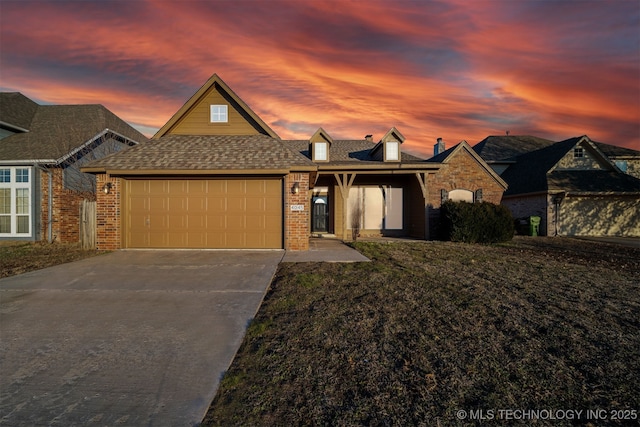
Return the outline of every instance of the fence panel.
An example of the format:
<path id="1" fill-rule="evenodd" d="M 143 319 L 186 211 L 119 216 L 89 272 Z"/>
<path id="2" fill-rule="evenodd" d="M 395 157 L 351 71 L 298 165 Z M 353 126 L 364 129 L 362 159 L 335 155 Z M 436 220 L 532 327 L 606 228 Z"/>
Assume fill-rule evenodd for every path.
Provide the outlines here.
<path id="1" fill-rule="evenodd" d="M 84 199 L 80 206 L 80 241 L 83 249 L 96 249 L 96 201 L 92 201 Z"/>

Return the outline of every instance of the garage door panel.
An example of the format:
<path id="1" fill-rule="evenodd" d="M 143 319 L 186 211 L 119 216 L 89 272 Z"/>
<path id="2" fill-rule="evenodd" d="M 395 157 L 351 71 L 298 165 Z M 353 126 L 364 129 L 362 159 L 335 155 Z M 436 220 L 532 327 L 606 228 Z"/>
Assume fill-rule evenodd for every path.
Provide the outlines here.
<path id="1" fill-rule="evenodd" d="M 282 248 L 282 179 L 232 179 L 186 180 L 126 180 L 125 205 L 126 210 L 124 235 L 126 247 L 172 248 Z"/>

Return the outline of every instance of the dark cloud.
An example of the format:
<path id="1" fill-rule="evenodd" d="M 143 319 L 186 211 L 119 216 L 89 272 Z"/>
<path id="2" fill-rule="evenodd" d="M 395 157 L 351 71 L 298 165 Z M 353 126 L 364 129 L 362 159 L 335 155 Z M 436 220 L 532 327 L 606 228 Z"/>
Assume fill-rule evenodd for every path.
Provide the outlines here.
<path id="1" fill-rule="evenodd" d="M 253 1 L 50 1 L 3 2 L 0 17 L 0 68 L 3 88 L 22 91 L 40 101 L 69 103 L 100 102 L 143 130 L 158 128 L 215 72 L 219 74 L 252 108 L 284 138 L 308 137 L 321 125 L 337 138 L 360 137 L 367 133 L 383 133 L 396 124 L 407 137 L 407 146 L 430 153 L 433 139 L 479 141 L 489 133 L 533 133 L 554 139 L 586 133 L 603 141 L 640 149 L 640 32 L 640 9 L 636 1 L 460 1 L 309 1 L 287 0 Z"/>

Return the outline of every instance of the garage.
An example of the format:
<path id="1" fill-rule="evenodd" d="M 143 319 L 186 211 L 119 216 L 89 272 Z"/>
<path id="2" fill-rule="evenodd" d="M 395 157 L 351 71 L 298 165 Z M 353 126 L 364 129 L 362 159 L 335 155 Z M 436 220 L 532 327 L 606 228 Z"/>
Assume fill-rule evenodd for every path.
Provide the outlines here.
<path id="1" fill-rule="evenodd" d="M 124 248 L 200 248 L 223 249 L 283 249 L 283 187 L 282 178 L 243 178 L 199 179 L 125 179 L 122 199 L 123 227 L 122 231 Z"/>

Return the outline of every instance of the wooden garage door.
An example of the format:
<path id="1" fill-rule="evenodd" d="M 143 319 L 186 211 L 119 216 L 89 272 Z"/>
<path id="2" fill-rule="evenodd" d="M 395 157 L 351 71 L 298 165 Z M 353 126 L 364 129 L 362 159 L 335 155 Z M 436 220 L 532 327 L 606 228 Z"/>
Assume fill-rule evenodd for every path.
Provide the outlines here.
<path id="1" fill-rule="evenodd" d="M 123 233 L 126 248 L 282 248 L 282 179 L 269 179 L 151 180 L 126 180 L 123 202 L 124 224 Z"/>

